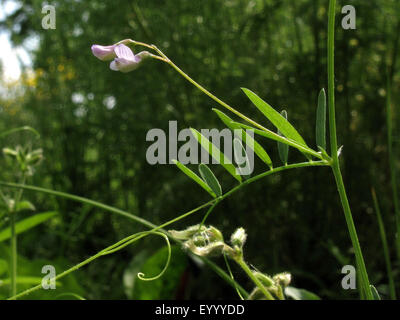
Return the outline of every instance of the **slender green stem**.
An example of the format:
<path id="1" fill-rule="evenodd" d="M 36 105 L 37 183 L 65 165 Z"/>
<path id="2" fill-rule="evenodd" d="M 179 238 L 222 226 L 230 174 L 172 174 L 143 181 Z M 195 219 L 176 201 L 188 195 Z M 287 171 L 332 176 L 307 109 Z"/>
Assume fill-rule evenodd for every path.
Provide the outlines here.
<path id="1" fill-rule="evenodd" d="M 18 189 L 14 198 L 14 204 L 9 212 L 10 222 L 11 237 L 10 238 L 10 281 L 11 279 L 10 287 L 10 291 L 11 295 L 15 295 L 17 291 L 17 259 L 18 255 L 17 248 L 17 236 L 15 224 L 16 224 L 16 216 L 17 212 L 16 208 L 22 196 L 23 189 Z M 23 175 L 22 180 L 22 184 L 26 183 L 25 182 L 25 175 Z"/>
<path id="2" fill-rule="evenodd" d="M 4 182 L 0 182 L 0 186 L 11 188 L 20 188 L 26 190 L 38 192 L 48 194 L 78 202 L 94 206 L 105 210 L 128 218 L 148 227 L 153 228 L 155 225 L 151 223 L 146 220 L 127 212 L 111 206 L 86 198 L 67 193 L 53 190 L 34 186 L 29 185 L 25 185 L 14 183 Z M 209 202 L 203 206 L 205 206 L 212 202 Z"/>
<path id="3" fill-rule="evenodd" d="M 168 58 L 168 63 L 179 73 L 187 80 L 195 86 L 201 91 L 218 103 L 222 106 L 238 116 L 246 121 L 250 123 L 254 126 L 264 131 L 265 131 L 269 130 L 267 129 L 253 120 L 244 115 L 223 101 L 214 95 L 198 83 L 195 81 L 176 65 L 170 60 Z M 159 51 L 160 53 L 161 55 L 161 51 Z"/>
<path id="4" fill-rule="evenodd" d="M 389 282 L 389 286 L 390 296 L 392 300 L 396 300 L 396 295 L 394 282 L 391 264 L 390 256 L 385 229 L 381 214 L 379 203 L 374 188 L 372 188 L 371 191 L 373 200 L 379 228 L 382 244 L 384 257 L 385 259 L 388 277 Z"/>
<path id="5" fill-rule="evenodd" d="M 153 49 L 160 54 L 163 58 L 167 60 L 167 63 L 171 66 L 181 75 L 192 84 L 205 94 L 222 106 L 246 121 L 250 123 L 258 128 L 262 130 L 267 130 L 266 128 L 249 118 L 238 111 L 217 97 L 206 89 L 201 85 L 195 81 L 175 64 L 159 49 L 154 45 L 153 44 Z"/>
<path id="6" fill-rule="evenodd" d="M 136 45 L 143 46 L 150 49 L 154 50 L 153 46 L 148 44 L 130 39 L 125 39 L 120 41 L 116 44 L 131 44 Z M 168 60 L 162 57 L 152 54 L 150 54 L 152 58 L 163 61 L 164 62 L 168 63 Z"/>
<path id="7" fill-rule="evenodd" d="M 328 79 L 329 117 L 329 124 L 332 162 L 331 165 L 344 212 L 345 218 L 355 254 L 358 269 L 360 274 L 361 288 L 365 293 L 367 299 L 373 299 L 373 295 L 371 290 L 367 272 L 362 253 L 357 234 L 352 215 L 344 184 L 340 168 L 338 156 L 337 139 L 335 115 L 335 96 L 334 73 L 334 46 L 335 20 L 336 0 L 330 0 L 329 5 L 328 38 L 328 42 L 327 46 L 328 50 Z"/>
<path id="8" fill-rule="evenodd" d="M 277 295 L 280 300 L 286 300 L 285 298 L 283 289 L 281 285 L 280 286 L 279 284 L 278 289 Z"/>
<path id="9" fill-rule="evenodd" d="M 253 273 L 250 269 L 249 267 L 243 259 L 242 257 L 237 258 L 239 259 L 235 259 L 235 260 L 242 269 L 261 291 L 265 296 L 268 300 L 275 300 L 273 296 L 271 294 L 260 281 L 260 280 L 255 277 Z"/>
<path id="10" fill-rule="evenodd" d="M 223 254 L 224 260 L 229 274 L 232 280 L 234 280 L 234 278 L 229 262 L 227 257 L 226 254 Z M 241 294 L 239 289 L 237 288 L 235 288 L 238 295 L 241 300 L 245 300 Z"/>
<path id="11" fill-rule="evenodd" d="M 328 87 L 329 125 L 330 135 L 331 155 L 333 159 L 337 161 L 338 157 L 337 137 L 336 130 L 335 107 L 335 95 L 334 72 L 334 40 L 335 20 L 336 0 L 329 0 L 329 9 L 328 32 Z"/>
<path id="12" fill-rule="evenodd" d="M 359 242 L 351 211 L 346 192 L 340 169 L 338 163 L 332 165 L 333 174 L 334 174 L 337 187 L 340 197 L 349 233 L 352 243 L 355 255 L 355 256 L 359 274 L 360 272 L 361 289 L 364 290 L 367 299 L 372 300 L 373 297 L 365 264 L 361 248 Z"/>
<path id="13" fill-rule="evenodd" d="M 195 256 L 199 258 L 207 265 L 218 275 L 228 284 L 232 286 L 235 290 L 238 290 L 245 299 L 249 296 L 248 292 L 239 284 L 233 279 L 222 269 L 216 264 L 211 260 L 205 257 Z"/>
<path id="14" fill-rule="evenodd" d="M 11 279 L 10 288 L 10 293 L 11 295 L 15 295 L 17 291 L 17 239 L 15 227 L 15 216 L 16 216 L 15 212 L 10 212 L 10 227 L 11 231 L 10 246 L 10 281 Z"/>
<path id="15" fill-rule="evenodd" d="M 211 206 L 205 215 L 201 222 L 199 226 L 199 230 L 201 230 L 202 226 L 205 224 L 206 220 L 211 213 L 217 205 L 219 203 L 220 199 L 221 198 L 217 198 L 213 205 Z"/>

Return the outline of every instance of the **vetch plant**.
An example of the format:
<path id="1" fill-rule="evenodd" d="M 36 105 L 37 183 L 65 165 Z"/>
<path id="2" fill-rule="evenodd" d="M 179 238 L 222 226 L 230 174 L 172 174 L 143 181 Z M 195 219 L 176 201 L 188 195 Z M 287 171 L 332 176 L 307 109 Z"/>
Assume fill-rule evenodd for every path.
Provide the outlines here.
<path id="1" fill-rule="evenodd" d="M 151 45 L 129 39 L 123 40 L 116 44 L 117 46 L 121 43 L 136 46 L 144 46 L 154 51 L 159 55 L 152 57 L 165 62 L 173 68 L 182 76 L 192 84 L 219 104 L 250 124 L 251 126 L 240 123 L 233 120 L 228 120 L 230 124 L 246 129 L 252 128 L 256 134 L 266 137 L 297 149 L 303 153 L 309 161 L 312 166 L 315 162 L 313 158 L 318 159 L 322 165 L 329 166 L 332 170 L 342 205 L 349 234 L 354 250 L 358 272 L 360 277 L 360 289 L 361 295 L 367 299 L 374 299 L 373 295 L 357 234 L 353 219 L 342 176 L 339 159 L 340 152 L 337 141 L 335 109 L 334 60 L 334 44 L 336 0 L 329 0 L 328 25 L 327 55 L 328 61 L 328 101 L 329 123 L 330 156 L 325 149 L 324 134 L 325 128 L 324 103 L 324 92 L 319 98 L 319 103 L 317 121 L 317 141 L 318 151 L 311 149 L 306 143 L 299 133 L 285 118 L 286 112 L 282 115 L 271 107 L 268 103 L 263 100 L 253 92 L 248 89 L 242 89 L 247 96 L 252 102 L 278 130 L 278 133 L 274 133 L 260 124 L 249 118 L 215 96 L 195 81 L 177 66 L 159 49 L 155 45 Z M 285 167 L 287 167 L 287 149 L 280 146 L 280 155 Z M 236 179 L 241 183 L 241 179 Z"/>
<path id="2" fill-rule="evenodd" d="M 54 280 L 58 280 L 102 256 L 115 253 L 133 243 L 149 235 L 161 236 L 166 242 L 169 252 L 165 266 L 160 274 L 147 278 L 139 272 L 138 277 L 142 280 L 154 280 L 161 276 L 169 265 L 171 255 L 170 239 L 180 244 L 188 251 L 196 255 L 234 288 L 242 299 L 283 299 L 287 296 L 298 298 L 313 294 L 290 287 L 291 275 L 285 272 L 270 276 L 248 266 L 244 259 L 244 246 L 248 235 L 243 228 L 239 228 L 231 235 L 230 242 L 226 243 L 221 232 L 216 227 L 206 225 L 206 220 L 219 203 L 239 191 L 244 187 L 265 177 L 288 170 L 310 167 L 331 167 L 341 201 L 349 234 L 353 247 L 358 271 L 361 297 L 367 299 L 377 298 L 376 290 L 370 284 L 342 176 L 339 159 L 340 151 L 337 140 L 335 113 L 334 74 L 334 35 L 336 0 L 329 0 L 328 38 L 328 100 L 324 88 L 319 94 L 316 121 L 316 150 L 309 146 L 296 128 L 290 123 L 287 110 L 277 111 L 253 91 L 242 87 L 243 92 L 260 112 L 275 126 L 276 130 L 272 131 L 233 108 L 199 84 L 182 70 L 156 46 L 129 39 L 107 46 L 93 45 L 91 49 L 94 55 L 102 61 L 110 61 L 110 69 L 126 73 L 137 69 L 145 59 L 156 59 L 167 64 L 198 89 L 234 115 L 245 122 L 240 122 L 218 109 L 212 109 L 223 123 L 241 139 L 234 138 L 235 158 L 246 161 L 247 154 L 245 146 L 249 146 L 265 165 L 267 170 L 253 176 L 236 169 L 232 164 L 226 161 L 226 155 L 195 129 L 191 129 L 192 135 L 197 141 L 225 170 L 237 184 L 230 190 L 223 186 L 210 168 L 204 164 L 200 164 L 197 173 L 178 161 L 174 161 L 178 168 L 211 196 L 211 200 L 162 224 L 157 225 L 130 213 L 90 199 L 70 194 L 34 186 L 25 185 L 25 178 L 19 183 L 0 182 L 0 186 L 16 190 L 12 207 L 20 201 L 22 190 L 38 192 L 82 203 L 106 210 L 146 226 L 149 230 L 131 235 L 104 249 L 87 259 L 56 276 Z M 259 136 L 276 141 L 279 155 L 283 165 L 275 167 L 268 153 L 262 146 L 247 130 Z M 21 165 L 22 172 L 29 173 L 29 166 L 34 164 L 40 157 L 40 151 L 35 151 L 27 154 L 18 150 L 6 149 L 5 153 L 9 156 L 24 160 Z M 229 260 L 235 261 L 255 286 L 250 294 L 238 284 L 234 278 L 229 265 Z M 200 223 L 180 231 L 172 230 L 168 232 L 165 228 L 196 213 L 200 213 L 207 208 Z M 41 284 L 16 294 L 16 264 L 13 259 L 11 277 L 13 282 L 10 299 L 16 299 L 41 288 Z M 290 163 L 289 154 L 290 147 L 298 150 L 307 159 L 303 162 Z M 227 264 L 228 274 L 208 258 L 215 255 L 223 256 Z M 15 222 L 10 222 L 12 237 L 11 247 L 14 260 L 16 256 Z M 326 135 L 326 110 L 328 106 L 330 152 L 327 150 Z M 148 50 L 135 54 L 131 47 L 136 48 L 137 46 L 144 47 Z"/>

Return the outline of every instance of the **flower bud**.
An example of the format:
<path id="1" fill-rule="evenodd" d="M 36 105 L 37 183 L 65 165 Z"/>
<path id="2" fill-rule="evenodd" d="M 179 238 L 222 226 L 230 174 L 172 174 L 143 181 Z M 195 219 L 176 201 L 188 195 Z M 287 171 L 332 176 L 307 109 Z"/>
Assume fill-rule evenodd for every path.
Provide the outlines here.
<path id="1" fill-rule="evenodd" d="M 184 230 L 179 231 L 175 230 L 171 230 L 167 231 L 171 234 L 172 237 L 177 239 L 180 240 L 187 240 L 192 238 L 196 233 L 206 230 L 206 226 L 202 226 L 201 229 L 199 224 L 188 227 Z"/>
<path id="2" fill-rule="evenodd" d="M 283 273 L 276 274 L 273 278 L 273 279 L 276 283 L 285 287 L 289 285 L 291 281 L 291 274 L 287 272 L 283 272 Z"/>
<path id="3" fill-rule="evenodd" d="M 245 243 L 247 238 L 247 235 L 244 228 L 239 228 L 232 234 L 231 238 L 231 242 L 234 247 L 238 247 L 241 249 Z"/>
<path id="4" fill-rule="evenodd" d="M 198 246 L 194 243 L 195 242 L 190 240 L 184 243 L 184 248 L 189 250 L 195 254 L 199 256 L 214 256 L 221 255 L 223 252 L 224 248 L 226 245 L 222 242 L 220 241 L 211 243 L 205 246 Z"/>
<path id="5" fill-rule="evenodd" d="M 35 166 L 39 164 L 43 158 L 43 150 L 41 149 L 37 149 L 27 154 L 26 159 L 27 164 L 33 166 Z"/>
<path id="6" fill-rule="evenodd" d="M 6 204 L 8 208 L 9 211 L 12 212 L 14 211 L 15 205 L 15 200 L 10 198 L 6 198 Z"/>
<path id="7" fill-rule="evenodd" d="M 223 240 L 222 234 L 219 230 L 212 226 L 207 227 L 198 225 L 194 225 L 182 231 L 178 231 L 172 230 L 168 232 L 175 238 L 181 240 L 186 240 L 183 245 L 185 249 L 189 250 L 195 254 L 201 256 L 217 255 L 222 254 L 226 246 Z"/>
<path id="8" fill-rule="evenodd" d="M 3 148 L 3 154 L 10 156 L 12 156 L 16 157 L 17 155 L 17 151 L 9 148 Z"/>
<path id="9" fill-rule="evenodd" d="M 203 232 L 207 237 L 210 242 L 219 241 L 224 241 L 222 233 L 219 230 L 212 226 L 210 226 L 204 231 Z"/>

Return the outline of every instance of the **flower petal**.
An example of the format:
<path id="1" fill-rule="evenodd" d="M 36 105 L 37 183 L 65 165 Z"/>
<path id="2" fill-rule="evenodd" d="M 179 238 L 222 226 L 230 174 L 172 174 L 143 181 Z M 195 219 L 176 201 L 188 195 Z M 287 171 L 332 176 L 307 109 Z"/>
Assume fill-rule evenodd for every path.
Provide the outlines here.
<path id="1" fill-rule="evenodd" d="M 135 70 L 139 65 L 139 63 L 135 61 L 129 60 L 122 58 L 115 58 L 110 64 L 110 69 L 116 71 L 120 71 L 125 73 L 128 72 Z"/>
<path id="2" fill-rule="evenodd" d="M 116 56 L 114 50 L 116 46 L 116 45 L 105 46 L 97 45 L 92 45 L 91 49 L 94 56 L 103 61 L 111 60 L 115 58 Z"/>
<path id="3" fill-rule="evenodd" d="M 120 58 L 133 61 L 137 61 L 133 52 L 130 48 L 123 44 L 120 44 L 115 47 L 114 51 L 117 57 Z"/>
<path id="4" fill-rule="evenodd" d="M 114 71 L 119 71 L 117 64 L 115 60 L 113 60 L 110 64 L 110 69 Z"/>

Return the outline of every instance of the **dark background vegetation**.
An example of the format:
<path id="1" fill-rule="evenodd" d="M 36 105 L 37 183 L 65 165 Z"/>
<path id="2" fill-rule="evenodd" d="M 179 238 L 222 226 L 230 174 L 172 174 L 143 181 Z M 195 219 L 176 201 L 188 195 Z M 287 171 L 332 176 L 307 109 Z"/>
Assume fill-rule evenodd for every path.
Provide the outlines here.
<path id="1" fill-rule="evenodd" d="M 172 165 L 149 165 L 146 161 L 146 132 L 152 128 L 168 129 L 168 120 L 178 120 L 178 128 L 224 128 L 211 109 L 217 104 L 189 84 L 167 65 L 157 61 L 150 61 L 131 74 L 110 71 L 107 64 L 95 58 L 89 49 L 92 44 L 112 44 L 125 38 L 156 44 L 179 66 L 200 83 L 240 111 L 272 128 L 241 91 L 240 87 L 250 88 L 278 110 L 285 108 L 291 121 L 311 146 L 315 147 L 315 116 L 318 91 L 327 85 L 326 60 L 327 0 L 228 0 L 112 1 L 96 0 L 86 1 L 56 0 L 57 30 L 42 30 L 42 1 L 17 1 L 22 7 L 1 23 L 2 31 L 10 32 L 15 46 L 34 36 L 39 39 L 39 47 L 32 52 L 33 73 L 25 75 L 16 87 L 8 87 L 9 93 L 0 96 L 0 131 L 28 124 L 40 132 L 42 138 L 37 142 L 26 132 L 1 141 L 3 147 L 29 142 L 44 149 L 45 159 L 29 183 L 90 198 L 126 210 L 157 224 L 164 222 L 209 200 L 209 196 Z M 379 233 L 369 188 L 376 186 L 394 259 L 394 216 L 388 157 L 385 102 L 387 67 L 393 82 L 394 126 L 398 125 L 400 73 L 395 63 L 399 48 L 399 3 L 394 0 L 349 0 L 339 1 L 336 36 L 336 90 L 339 145 L 344 145 L 341 157 L 348 193 L 371 281 L 384 293 L 387 281 Z M 223 231 L 227 239 L 237 226 L 243 226 L 249 235 L 245 250 L 247 261 L 266 273 L 289 271 L 293 274 L 293 285 L 313 291 L 323 298 L 358 298 L 356 291 L 345 291 L 340 287 L 342 265 L 354 263 L 349 236 L 332 175 L 328 168 L 306 168 L 275 175 L 248 186 L 218 206 L 207 221 Z M 125 236 L 144 229 L 138 224 L 91 207 L 46 195 L 26 192 L 25 197 L 34 203 L 38 211 L 57 210 L 60 217 L 19 236 L 19 253 L 26 263 L 20 261 L 21 272 L 40 277 L 40 261 L 57 262 L 58 271 L 66 269 Z M 70 276 L 73 290 L 90 299 L 167 298 L 213 299 L 236 298 L 236 292 L 210 270 L 189 260 L 177 250 L 175 263 L 166 278 L 154 286 L 165 289 L 152 290 L 151 282 L 143 291 L 129 287 L 129 276 L 164 244 L 158 238 L 149 238 L 121 252 L 99 259 Z M 357 30 L 343 30 L 340 26 L 341 19 L 340 8 L 347 4 L 355 5 L 357 12 Z M 212 165 L 225 191 L 233 187 L 236 182 L 216 165 Z M 280 163 L 275 142 L 258 139 L 270 154 L 276 167 Z M 199 222 L 204 211 L 173 226 L 178 229 Z M 290 163 L 305 160 L 301 154 L 291 148 Z M 252 285 L 234 268 L 236 279 L 250 290 Z M 1 180 L 16 181 L 8 171 L 1 170 Z M 256 174 L 266 169 L 261 162 L 256 162 Z M 395 148 L 400 140 L 395 130 Z M 215 259 L 221 267 L 224 260 Z M 395 264 L 395 275 L 400 267 Z"/>

